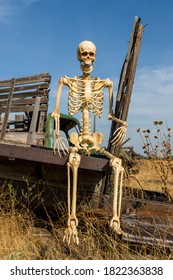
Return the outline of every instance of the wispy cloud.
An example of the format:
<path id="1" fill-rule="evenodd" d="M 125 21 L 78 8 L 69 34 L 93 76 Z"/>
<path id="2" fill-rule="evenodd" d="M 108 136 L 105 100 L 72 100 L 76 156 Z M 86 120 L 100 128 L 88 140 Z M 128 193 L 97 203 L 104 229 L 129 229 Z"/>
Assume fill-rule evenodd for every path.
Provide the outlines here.
<path id="1" fill-rule="evenodd" d="M 0 22 L 5 24 L 10 22 L 12 18 L 16 15 L 17 11 L 16 7 L 13 5 L 12 5 L 11 1 L 0 0 Z"/>
<path id="2" fill-rule="evenodd" d="M 20 1 L 24 4 L 22 5 L 30 5 L 36 2 L 40 1 L 42 0 L 22 0 Z"/>
<path id="3" fill-rule="evenodd" d="M 157 116 L 162 115 L 162 117 L 169 117 L 172 113 L 172 109 L 170 105 L 173 100 L 173 66 L 156 69 L 142 68 L 144 69 L 139 70 L 135 81 L 134 92 L 132 97 L 133 101 L 132 105 L 134 111 L 132 112 L 136 115 L 142 116 L 144 115 Z"/>
<path id="4" fill-rule="evenodd" d="M 15 18 L 15 17 L 19 15 L 21 11 L 22 10 L 26 8 L 32 4 L 35 4 L 33 3 L 37 2 L 41 0 L 0 0 L 0 23 L 3 24 L 7 24 L 12 23 Z"/>
<path id="5" fill-rule="evenodd" d="M 147 128 L 152 129 L 153 125 L 153 122 L 157 120 L 160 121 L 160 120 L 164 122 L 170 127 L 172 126 L 173 113 L 172 109 L 173 99 L 173 66 L 168 67 L 162 67 L 157 69 L 153 69 L 146 67 L 137 71 L 135 81 L 129 112 L 128 121 L 129 125 L 128 130 L 128 135 L 132 140 L 132 145 L 139 151 L 141 146 L 139 142 L 139 138 L 136 132 L 136 128 L 147 129 Z"/>

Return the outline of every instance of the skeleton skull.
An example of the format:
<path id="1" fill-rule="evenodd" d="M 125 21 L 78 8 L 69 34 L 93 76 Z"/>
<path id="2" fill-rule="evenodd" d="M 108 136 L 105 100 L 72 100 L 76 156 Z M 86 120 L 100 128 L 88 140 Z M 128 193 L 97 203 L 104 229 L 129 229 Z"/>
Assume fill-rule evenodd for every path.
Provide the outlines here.
<path id="1" fill-rule="evenodd" d="M 90 73 L 93 69 L 94 62 L 96 57 L 96 46 L 90 41 L 83 41 L 78 45 L 77 54 L 78 59 L 80 62 L 80 67 L 84 74 L 85 73 Z"/>

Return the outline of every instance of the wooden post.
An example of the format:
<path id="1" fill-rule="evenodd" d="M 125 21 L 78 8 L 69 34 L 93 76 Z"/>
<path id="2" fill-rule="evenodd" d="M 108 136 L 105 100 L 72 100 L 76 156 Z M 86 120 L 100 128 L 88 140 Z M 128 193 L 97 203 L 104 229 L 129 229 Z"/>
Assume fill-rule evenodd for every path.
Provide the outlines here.
<path id="1" fill-rule="evenodd" d="M 118 118 L 125 121 L 127 120 L 127 118 L 130 102 L 134 80 L 136 69 L 137 62 L 140 49 L 140 46 L 142 38 L 143 30 L 143 26 L 140 22 L 140 18 L 136 17 L 135 18 L 128 50 L 122 69 L 121 73 L 120 78 L 116 100 L 114 115 Z M 108 150 L 113 154 L 118 157 L 119 157 L 121 146 L 113 146 L 111 145 L 111 141 L 113 137 L 113 132 L 118 128 L 120 124 L 115 122 L 112 122 L 108 146 Z"/>
<path id="2" fill-rule="evenodd" d="M 11 86 L 9 92 L 7 103 L 7 104 L 4 117 L 3 121 L 2 126 L 0 137 L 0 140 L 3 140 L 5 135 L 7 125 L 10 111 L 11 106 L 12 102 L 12 101 L 14 90 L 15 83 L 16 79 L 14 77 L 11 81 Z"/>
<path id="3" fill-rule="evenodd" d="M 27 144 L 28 144 L 32 145 L 34 140 L 36 129 L 38 117 L 39 110 L 41 97 L 36 97 L 35 105 L 33 113 L 31 122 L 29 132 L 28 131 Z"/>

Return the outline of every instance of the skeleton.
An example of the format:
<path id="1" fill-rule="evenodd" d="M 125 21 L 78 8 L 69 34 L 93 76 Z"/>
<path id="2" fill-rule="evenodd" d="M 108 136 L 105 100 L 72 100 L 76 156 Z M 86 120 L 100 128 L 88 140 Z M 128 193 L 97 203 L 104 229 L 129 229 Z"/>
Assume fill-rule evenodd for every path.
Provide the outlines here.
<path id="1" fill-rule="evenodd" d="M 97 77 L 90 76 L 90 73 L 93 69 L 94 63 L 96 56 L 96 47 L 91 41 L 84 41 L 79 44 L 77 51 L 77 55 L 83 75 L 72 78 L 65 76 L 59 79 L 59 83 L 57 93 L 55 110 L 52 114 L 55 120 L 56 137 L 55 139 L 54 154 L 57 150 L 59 157 L 69 152 L 69 159 L 67 164 L 68 176 L 68 226 L 65 232 L 64 240 L 66 240 L 69 244 L 72 238 L 77 243 L 79 242 L 77 230 L 78 222 L 76 215 L 77 182 L 78 174 L 78 170 L 81 158 L 80 153 L 88 155 L 94 151 L 101 153 L 109 158 L 109 163 L 113 170 L 114 175 L 113 202 L 113 216 L 110 222 L 110 227 L 114 229 L 119 234 L 123 233 L 120 226 L 120 214 L 121 206 L 123 170 L 120 158 L 117 158 L 100 145 L 104 140 L 102 133 L 98 132 L 91 133 L 90 125 L 91 126 L 90 112 L 101 118 L 104 104 L 104 96 L 103 89 L 108 87 L 109 95 L 109 107 L 108 120 L 117 121 L 121 126 L 114 132 L 112 142 L 113 145 L 121 145 L 124 140 L 127 127 L 127 123 L 115 117 L 112 112 L 113 98 L 113 82 L 108 79 L 102 80 Z M 63 85 L 67 86 L 69 90 L 68 103 L 68 113 L 72 116 L 81 111 L 82 117 L 81 131 L 79 135 L 75 132 L 70 133 L 70 141 L 72 145 L 68 147 L 66 139 L 61 137 L 60 132 L 60 114 L 59 107 L 61 94 Z M 73 185 L 72 200 L 70 197 L 70 171 L 72 171 Z"/>

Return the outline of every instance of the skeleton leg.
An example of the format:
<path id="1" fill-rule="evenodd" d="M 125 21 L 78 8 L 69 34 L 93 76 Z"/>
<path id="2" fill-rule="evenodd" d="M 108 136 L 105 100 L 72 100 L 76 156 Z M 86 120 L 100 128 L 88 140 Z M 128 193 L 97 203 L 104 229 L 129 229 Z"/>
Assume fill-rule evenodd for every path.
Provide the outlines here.
<path id="1" fill-rule="evenodd" d="M 81 159 L 80 155 L 76 152 L 76 150 L 72 148 L 72 152 L 71 150 L 69 157 L 69 160 L 67 164 L 68 178 L 68 221 L 67 225 L 68 225 L 67 229 L 65 230 L 64 241 L 68 241 L 67 242 L 69 245 L 72 238 L 76 244 L 79 244 L 78 234 L 77 232 L 78 220 L 76 216 L 76 210 L 77 190 L 77 184 L 78 170 L 80 163 Z M 72 171 L 73 182 L 72 199 L 72 206 L 71 206 L 70 187 L 70 168 Z"/>
<path id="2" fill-rule="evenodd" d="M 110 227 L 117 231 L 118 234 L 121 234 L 122 232 L 120 225 L 121 204 L 122 200 L 122 185 L 123 175 L 124 169 L 121 164 L 121 159 L 115 157 L 110 160 L 110 166 L 112 167 L 114 174 L 114 180 L 113 199 L 113 216 L 110 222 Z"/>
<path id="3" fill-rule="evenodd" d="M 110 162 L 109 163 L 113 170 L 114 175 L 114 179 L 113 186 L 114 184 L 113 191 L 113 216 L 110 222 L 110 227 L 114 229 L 118 234 L 122 234 L 124 232 L 121 230 L 120 223 L 121 206 L 122 198 L 122 185 L 124 168 L 122 167 L 121 160 L 120 158 L 115 157 L 104 148 L 102 148 L 101 147 L 100 152 L 104 154 L 110 158 Z"/>

